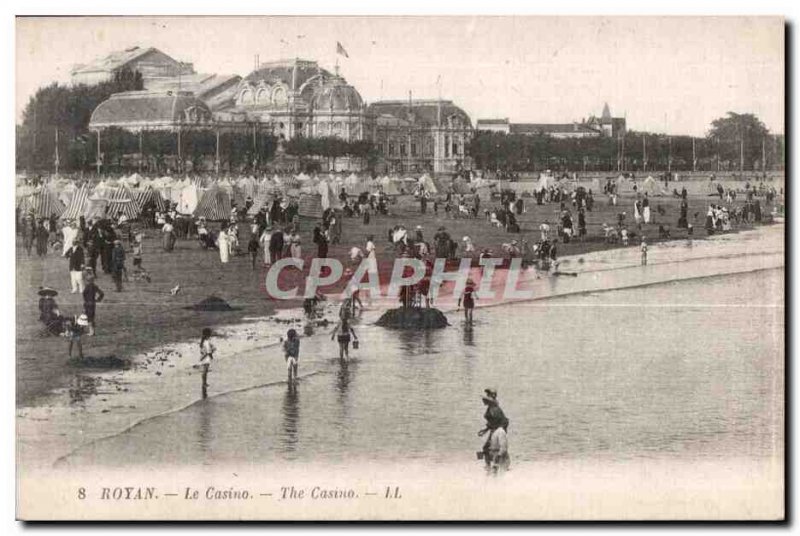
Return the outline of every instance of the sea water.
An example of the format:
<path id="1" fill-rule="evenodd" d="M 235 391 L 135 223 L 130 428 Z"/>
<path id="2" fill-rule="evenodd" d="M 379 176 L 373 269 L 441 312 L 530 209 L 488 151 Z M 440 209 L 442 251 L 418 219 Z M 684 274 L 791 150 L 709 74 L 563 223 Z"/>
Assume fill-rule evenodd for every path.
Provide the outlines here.
<path id="1" fill-rule="evenodd" d="M 476 466 L 475 453 L 483 442 L 475 433 L 483 427 L 482 389 L 493 387 L 508 418 L 510 450 L 516 471 L 528 464 L 604 461 L 647 464 L 648 460 L 687 462 L 772 459 L 783 454 L 784 346 L 783 268 L 770 269 L 654 284 L 640 288 L 593 292 L 476 310 L 474 324 L 468 326 L 457 312 L 449 313 L 450 328 L 428 332 L 394 331 L 370 325 L 355 326 L 361 345 L 347 365 L 339 363 L 337 344 L 324 335 L 302 339 L 299 373 L 310 372 L 293 391 L 281 382 L 215 396 L 182 409 L 144 422 L 120 434 L 84 446 L 63 460 L 69 466 L 95 465 L 125 467 L 162 465 L 321 464 L 328 467 L 357 463 Z M 215 376 L 225 374 L 219 363 L 208 379 L 214 390 Z"/>

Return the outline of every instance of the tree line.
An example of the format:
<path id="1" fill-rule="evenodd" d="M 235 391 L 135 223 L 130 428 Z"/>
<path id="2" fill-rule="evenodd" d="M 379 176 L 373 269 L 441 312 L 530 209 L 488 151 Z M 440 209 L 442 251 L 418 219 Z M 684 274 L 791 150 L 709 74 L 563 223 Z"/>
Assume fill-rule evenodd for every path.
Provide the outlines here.
<path id="1" fill-rule="evenodd" d="M 541 171 L 547 169 L 558 171 L 630 171 L 655 170 L 690 171 L 694 169 L 704 171 L 754 171 L 783 169 L 785 160 L 785 138 L 781 135 L 772 135 L 755 115 L 729 112 L 725 117 L 714 120 L 706 137 L 679 136 L 630 131 L 619 137 L 557 138 L 543 134 L 529 135 L 480 131 L 472 138 L 469 149 L 476 168 L 506 171 Z"/>

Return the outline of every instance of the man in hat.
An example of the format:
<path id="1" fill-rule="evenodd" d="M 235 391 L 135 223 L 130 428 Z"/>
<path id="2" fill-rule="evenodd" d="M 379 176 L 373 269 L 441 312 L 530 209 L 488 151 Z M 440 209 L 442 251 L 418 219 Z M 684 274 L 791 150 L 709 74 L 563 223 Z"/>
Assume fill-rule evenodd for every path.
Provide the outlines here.
<path id="1" fill-rule="evenodd" d="M 121 242 L 119 239 L 115 240 L 111 256 L 111 270 L 113 279 L 115 283 L 117 292 L 122 292 L 122 278 L 125 271 L 125 252 Z"/>
<path id="2" fill-rule="evenodd" d="M 85 257 L 83 247 L 78 239 L 74 239 L 71 248 L 67 250 L 66 255 L 69 260 L 69 267 L 71 287 L 71 293 L 83 292 L 84 288 L 83 270 L 85 266 Z"/>
<path id="3" fill-rule="evenodd" d="M 88 334 L 92 337 L 95 333 L 95 325 L 96 303 L 101 302 L 104 296 L 103 291 L 96 285 L 93 271 L 87 268 L 86 279 L 86 284 L 83 290 L 84 312 L 87 317 L 88 325 Z"/>

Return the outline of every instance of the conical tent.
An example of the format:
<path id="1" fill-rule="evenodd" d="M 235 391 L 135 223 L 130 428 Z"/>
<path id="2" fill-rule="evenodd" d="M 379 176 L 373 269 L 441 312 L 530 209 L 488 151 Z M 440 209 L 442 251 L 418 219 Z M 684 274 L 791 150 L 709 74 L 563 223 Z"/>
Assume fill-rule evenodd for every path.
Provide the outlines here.
<path id="1" fill-rule="evenodd" d="M 649 194 L 647 195 L 655 195 L 660 193 L 661 191 L 657 182 L 652 176 L 648 176 L 643 182 L 640 188 L 641 191 Z"/>
<path id="2" fill-rule="evenodd" d="M 88 185 L 84 184 L 75 192 L 60 218 L 65 220 L 72 219 L 77 219 L 81 216 L 84 216 L 88 205 L 88 200 L 90 192 Z"/>
<path id="3" fill-rule="evenodd" d="M 36 218 L 49 218 L 53 213 L 57 217 L 64 213 L 65 207 L 50 190 L 46 188 L 35 193 L 25 197 L 20 204 L 21 212 L 32 212 Z"/>
<path id="4" fill-rule="evenodd" d="M 108 211 L 107 213 L 109 217 L 116 218 L 124 214 L 130 220 L 136 219 L 139 215 L 139 211 L 131 192 L 127 187 L 122 187 L 114 190 L 109 197 Z"/>
<path id="5" fill-rule="evenodd" d="M 195 217 L 203 217 L 210 221 L 221 221 L 228 220 L 231 215 L 231 204 L 229 195 L 224 191 L 216 186 L 212 186 L 203 193 L 197 206 L 193 213 Z"/>
<path id="6" fill-rule="evenodd" d="M 439 190 L 435 182 L 429 175 L 425 174 L 420 178 L 418 182 L 419 186 L 423 187 L 425 191 L 431 194 L 436 194 Z"/>
<path id="7" fill-rule="evenodd" d="M 166 204 L 164 200 L 158 191 L 149 186 L 142 189 L 133 190 L 133 196 L 139 212 L 149 205 L 151 205 L 155 210 L 163 212 L 167 209 Z"/>

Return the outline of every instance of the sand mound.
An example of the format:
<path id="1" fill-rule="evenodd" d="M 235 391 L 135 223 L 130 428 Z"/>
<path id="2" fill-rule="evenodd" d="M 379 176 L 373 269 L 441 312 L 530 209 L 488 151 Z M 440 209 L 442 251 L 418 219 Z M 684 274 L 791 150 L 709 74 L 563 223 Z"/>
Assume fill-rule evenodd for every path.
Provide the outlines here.
<path id="1" fill-rule="evenodd" d="M 449 326 L 447 319 L 443 313 L 437 309 L 431 308 L 397 308 L 386 311 L 376 323 L 379 326 L 391 328 L 406 329 L 440 329 Z"/>
<path id="2" fill-rule="evenodd" d="M 188 309 L 198 311 L 211 311 L 215 312 L 228 311 L 232 311 L 236 309 L 231 306 L 223 299 L 215 296 L 209 296 L 209 297 L 193 305 L 185 308 Z"/>

